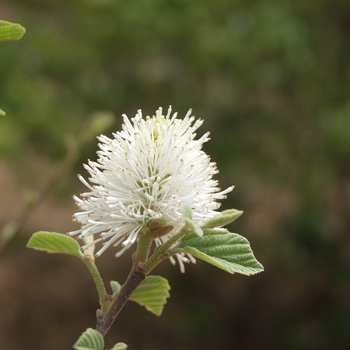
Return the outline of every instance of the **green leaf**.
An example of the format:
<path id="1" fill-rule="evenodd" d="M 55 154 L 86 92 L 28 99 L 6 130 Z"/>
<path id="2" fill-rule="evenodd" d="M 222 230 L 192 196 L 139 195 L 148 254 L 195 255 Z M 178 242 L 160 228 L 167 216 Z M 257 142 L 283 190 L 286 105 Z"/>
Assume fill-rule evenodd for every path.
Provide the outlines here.
<path id="1" fill-rule="evenodd" d="M 213 228 L 225 226 L 229 224 L 235 220 L 243 214 L 243 211 L 241 211 L 234 209 L 229 209 L 231 210 L 226 210 L 219 214 L 209 219 L 204 223 L 203 228 Z"/>
<path id="2" fill-rule="evenodd" d="M 75 344 L 73 345 L 74 349 L 79 350 L 103 350 L 104 344 L 104 340 L 101 334 L 97 331 L 91 328 L 88 328 L 79 338 Z"/>
<path id="3" fill-rule="evenodd" d="M 115 281 L 111 280 L 113 281 L 110 281 L 110 285 L 112 290 L 112 294 L 113 296 L 119 293 L 119 292 L 121 288 L 121 286 L 119 282 Z"/>
<path id="4" fill-rule="evenodd" d="M 0 116 L 4 116 L 7 114 L 2 110 L 0 108 Z"/>
<path id="5" fill-rule="evenodd" d="M 231 273 L 239 273 L 245 275 L 253 275 L 264 270 L 263 266 L 257 261 L 252 251 L 248 240 L 240 235 L 223 230 L 217 229 L 205 229 L 203 237 L 198 237 L 195 233 L 184 237 L 176 248 L 182 248 L 184 252 L 188 253 L 225 271 Z"/>
<path id="6" fill-rule="evenodd" d="M 28 242 L 27 247 L 42 251 L 46 251 L 48 253 L 62 253 L 72 255 L 77 257 L 83 260 L 84 257 L 80 250 L 80 247 L 77 241 L 71 237 L 64 234 L 59 233 L 49 232 L 39 231 L 41 232 L 34 233 Z"/>
<path id="7" fill-rule="evenodd" d="M 127 349 L 127 345 L 124 343 L 117 343 L 114 347 L 109 350 L 123 350 Z"/>
<path id="8" fill-rule="evenodd" d="M 25 28 L 18 24 L 0 20 L 0 41 L 18 40 L 19 39 L 23 36 L 25 32 Z"/>
<path id="9" fill-rule="evenodd" d="M 170 287 L 167 280 L 163 277 L 150 275 L 151 276 L 146 276 L 145 280 L 141 283 L 139 287 L 134 291 L 130 297 L 130 299 L 138 303 L 143 306 L 149 311 L 157 316 L 160 316 L 163 310 L 164 304 L 166 303 L 166 299 L 171 295 L 169 293 Z"/>

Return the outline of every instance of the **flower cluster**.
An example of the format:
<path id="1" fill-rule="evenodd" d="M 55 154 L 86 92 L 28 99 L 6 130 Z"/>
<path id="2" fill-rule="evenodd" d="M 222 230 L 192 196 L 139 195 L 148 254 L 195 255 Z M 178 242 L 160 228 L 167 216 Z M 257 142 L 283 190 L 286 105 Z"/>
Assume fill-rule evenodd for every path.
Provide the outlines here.
<path id="1" fill-rule="evenodd" d="M 68 234 L 85 238 L 92 235 L 99 235 L 82 249 L 98 242 L 103 241 L 102 247 L 95 256 L 101 255 L 110 245 L 123 246 L 115 256 L 119 256 L 135 242 L 142 230 L 156 220 L 160 220 L 170 226 L 174 226 L 173 230 L 160 237 L 154 238 L 157 247 L 165 242 L 184 225 L 181 208 L 185 205 L 191 208 L 194 222 L 200 225 L 206 220 L 216 215 L 220 204 L 216 201 L 226 197 L 233 187 L 230 187 L 223 191 L 218 188 L 218 182 L 211 178 L 218 172 L 216 166 L 202 149 L 202 145 L 209 140 L 209 132 L 196 140 L 195 132 L 202 124 L 202 120 L 195 120 L 190 110 L 183 119 L 177 119 L 177 112 L 172 115 L 171 106 L 165 116 L 160 107 L 154 116 L 143 118 L 141 110 L 130 120 L 125 114 L 122 130 L 114 133 L 112 139 L 103 135 L 98 137 L 99 142 L 98 161 L 90 161 L 84 166 L 90 175 L 89 182 L 79 175 L 81 181 L 90 191 L 73 197 L 81 210 L 74 215 L 74 220 L 81 224 L 81 228 Z M 177 254 L 177 258 L 183 271 L 183 262 L 194 261 L 194 257 Z"/>

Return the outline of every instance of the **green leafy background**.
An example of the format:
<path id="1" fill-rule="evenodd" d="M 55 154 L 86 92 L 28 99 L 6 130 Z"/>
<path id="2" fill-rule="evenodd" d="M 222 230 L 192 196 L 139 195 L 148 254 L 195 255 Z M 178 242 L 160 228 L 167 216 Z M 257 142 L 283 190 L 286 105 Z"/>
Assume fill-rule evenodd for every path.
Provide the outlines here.
<path id="1" fill-rule="evenodd" d="M 251 277 L 231 275 L 203 262 L 188 266 L 184 275 L 166 262 L 158 267 L 155 274 L 167 277 L 171 286 L 171 295 L 160 318 L 155 317 L 134 303 L 128 303 L 106 341 L 106 349 L 121 341 L 133 349 L 329 349 L 350 347 L 350 306 L 349 299 L 350 253 L 350 90 L 350 2 L 346 0 L 301 1 L 275 0 L 176 0 L 131 1 L 119 0 L 2 0 L 0 7 L 0 19 L 20 24 L 27 29 L 22 40 L 0 43 L 0 105 L 7 115 L 0 118 L 0 223 L 8 236 L 23 215 L 22 209 L 34 200 L 39 189 L 59 171 L 68 148 L 77 143 L 91 116 L 106 112 L 114 114 L 113 125 L 105 132 L 109 135 L 120 128 L 122 112 L 132 116 L 140 107 L 147 115 L 171 103 L 181 117 L 191 106 L 195 115 L 206 120 L 198 135 L 210 130 L 212 140 L 204 147 L 221 170 L 218 179 L 223 189 L 234 183 L 236 188 L 223 203 L 223 209 L 234 208 L 244 210 L 244 215 L 230 226 L 230 231 L 240 233 L 248 239 L 256 257 L 265 266 L 265 272 Z M 77 228 L 70 220 L 75 208 L 71 195 L 83 191 L 75 174 L 86 174 L 80 164 L 88 158 L 95 159 L 96 140 L 91 136 L 61 181 L 29 217 L 22 232 L 0 258 L 0 349 L 21 349 L 54 350 L 69 349 L 83 330 L 94 325 L 97 295 L 88 273 L 80 262 L 64 255 L 39 253 L 25 248 L 29 235 L 38 230 L 65 232 Z M 130 266 L 130 253 L 115 261 L 112 248 L 97 261 L 105 279 L 123 282 Z"/>

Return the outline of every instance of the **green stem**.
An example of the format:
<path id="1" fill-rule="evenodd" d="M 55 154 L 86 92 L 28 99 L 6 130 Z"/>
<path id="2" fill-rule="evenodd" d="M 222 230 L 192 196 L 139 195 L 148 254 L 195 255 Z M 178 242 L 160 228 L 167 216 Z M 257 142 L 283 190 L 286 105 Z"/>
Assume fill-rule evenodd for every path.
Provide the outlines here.
<path id="1" fill-rule="evenodd" d="M 149 252 L 154 238 L 152 233 L 150 232 L 145 235 L 139 237 L 138 240 L 137 248 L 135 256 L 136 263 L 142 262 L 143 264 L 148 258 Z"/>
<path id="2" fill-rule="evenodd" d="M 89 270 L 96 286 L 97 291 L 99 295 L 99 301 L 101 308 L 101 312 L 103 316 L 106 312 L 107 312 L 110 305 L 110 298 L 105 288 L 104 283 L 96 265 L 92 256 L 88 255 L 89 254 L 84 254 L 84 258 L 83 261 Z"/>
<path id="3" fill-rule="evenodd" d="M 168 251 L 170 247 L 184 236 L 187 232 L 182 232 L 185 231 L 181 229 L 180 231 L 173 236 L 156 250 L 154 254 L 147 260 L 143 267 L 143 272 L 146 277 L 162 260 L 163 260 L 169 257 Z"/>

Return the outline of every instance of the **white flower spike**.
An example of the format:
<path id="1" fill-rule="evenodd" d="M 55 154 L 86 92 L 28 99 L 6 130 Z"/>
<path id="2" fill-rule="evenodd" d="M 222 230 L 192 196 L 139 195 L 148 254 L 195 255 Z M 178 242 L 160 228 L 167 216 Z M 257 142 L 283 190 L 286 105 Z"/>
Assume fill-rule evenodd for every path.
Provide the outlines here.
<path id="1" fill-rule="evenodd" d="M 218 181 L 211 179 L 218 171 L 215 163 L 211 162 L 209 156 L 201 150 L 203 143 L 209 140 L 209 132 L 195 141 L 195 130 L 201 126 L 203 122 L 194 118 L 189 110 L 184 119 L 177 119 L 177 112 L 172 115 L 170 106 L 167 115 L 163 115 L 161 107 L 157 110 L 155 116 L 143 118 L 141 110 L 130 120 L 125 114 L 122 130 L 113 134 L 112 139 L 102 135 L 98 137 L 100 142 L 97 162 L 89 161 L 84 167 L 90 173 L 89 183 L 79 174 L 79 179 L 91 191 L 81 194 L 81 198 L 73 196 L 81 211 L 74 215 L 74 220 L 81 224 L 81 228 L 68 234 L 84 238 L 98 233 L 98 237 L 81 248 L 86 249 L 93 244 L 103 240 L 102 248 L 95 255 L 99 256 L 111 245 L 124 247 L 115 255 L 119 256 L 137 240 L 140 230 L 156 219 L 165 222 L 167 226 L 174 226 L 173 230 L 160 237 L 155 238 L 156 245 L 160 246 L 165 242 L 184 225 L 181 208 L 185 205 L 191 208 L 194 222 L 200 226 L 208 219 L 218 214 L 217 210 L 220 205 L 217 201 L 224 198 L 233 189 L 233 185 L 222 192 L 218 186 Z M 177 254 L 181 270 L 184 271 L 183 262 L 195 261 L 191 255 Z"/>

